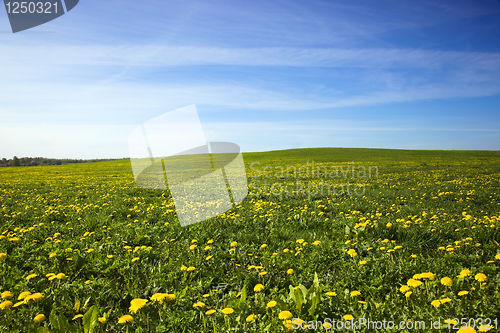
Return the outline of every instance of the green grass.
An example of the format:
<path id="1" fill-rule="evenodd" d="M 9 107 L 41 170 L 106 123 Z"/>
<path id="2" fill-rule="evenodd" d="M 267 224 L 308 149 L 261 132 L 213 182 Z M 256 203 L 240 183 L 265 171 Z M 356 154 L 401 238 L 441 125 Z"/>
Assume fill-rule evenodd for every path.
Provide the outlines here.
<path id="1" fill-rule="evenodd" d="M 0 262 L 0 292 L 11 291 L 13 305 L 21 292 L 41 293 L 44 298 L 14 307 L 0 309 L 0 330 L 11 332 L 52 332 L 83 331 L 84 326 L 94 332 L 274 332 L 287 331 L 279 312 L 290 311 L 293 317 L 308 321 L 331 319 L 340 320 L 346 315 L 373 320 L 393 320 L 396 324 L 395 332 L 400 321 L 425 320 L 428 327 L 421 332 L 429 332 L 430 319 L 441 320 L 441 331 L 449 331 L 444 321 L 449 318 L 483 318 L 498 319 L 500 306 L 500 151 L 428 151 L 332 148 L 316 148 L 244 154 L 249 184 L 261 184 L 265 181 L 276 189 L 292 183 L 304 186 L 305 192 L 257 193 L 258 186 L 250 187 L 250 195 L 235 208 L 212 219 L 182 228 L 176 218 L 174 204 L 167 191 L 141 189 L 135 185 L 128 160 L 57 166 L 2 168 L 0 174 L 0 252 L 7 254 Z M 280 176 L 279 168 L 299 168 L 314 161 L 314 165 L 340 170 L 337 177 L 304 177 Z M 345 193 L 307 193 L 308 184 L 346 185 L 348 181 L 364 189 L 362 196 Z M 360 178 L 344 171 L 354 166 L 356 171 L 361 167 L 378 166 L 378 176 Z M 407 296 L 399 290 L 414 276 L 424 283 Z M 175 300 L 159 304 L 150 300 L 154 293 L 175 294 Z M 130 301 L 137 298 L 147 299 L 148 303 L 136 313 L 129 312 Z M 119 317 L 130 313 L 134 322 L 119 325 Z M 47 278 L 48 273 L 65 273 L 67 279 Z M 431 280 L 414 275 L 430 271 L 436 276 Z M 42 313 L 47 318 L 38 325 L 32 318 Z M 442 277 L 452 278 L 452 286 L 440 284 Z M 471 270 L 471 276 L 457 278 L 463 269 Z M 481 272 L 488 279 L 482 283 L 474 278 Z M 233 308 L 235 312 L 227 316 L 220 311 L 225 308 Z M 254 292 L 256 284 L 264 285 L 264 291 Z M 436 300 L 445 300 L 438 308 L 430 303 Z M 201 308 L 192 307 L 197 301 L 206 304 Z M 252 322 L 245 321 L 250 314 L 257 315 Z M 360 291 L 360 296 L 351 297 L 351 291 Z M 213 315 L 205 314 L 210 309 L 217 310 Z M 459 291 L 467 291 L 468 295 L 458 296 Z M 261 173 L 267 165 L 268 177 Z M 265 308 L 273 300 L 277 306 Z M 78 314 L 86 314 L 83 318 L 73 318 Z M 182 266 L 196 268 L 182 271 Z M 38 275 L 27 280 L 29 274 Z"/>

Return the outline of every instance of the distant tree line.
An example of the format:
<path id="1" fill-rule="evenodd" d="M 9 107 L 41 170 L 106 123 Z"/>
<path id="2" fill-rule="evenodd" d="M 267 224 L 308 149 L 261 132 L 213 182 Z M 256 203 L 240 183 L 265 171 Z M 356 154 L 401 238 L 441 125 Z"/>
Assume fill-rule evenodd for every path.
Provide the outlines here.
<path id="1" fill-rule="evenodd" d="M 15 156 L 11 159 L 2 158 L 0 161 L 0 167 L 23 166 L 33 166 L 54 165 L 58 165 L 78 163 L 87 163 L 107 161 L 117 160 L 119 159 L 58 159 L 39 157 L 25 157 L 19 158 Z"/>

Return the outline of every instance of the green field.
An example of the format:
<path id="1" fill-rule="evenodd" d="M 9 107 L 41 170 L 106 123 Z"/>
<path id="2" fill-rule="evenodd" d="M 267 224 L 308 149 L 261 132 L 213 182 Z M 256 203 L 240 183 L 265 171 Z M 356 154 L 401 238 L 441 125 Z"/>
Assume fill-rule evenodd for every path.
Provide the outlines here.
<path id="1" fill-rule="evenodd" d="M 314 331 L 323 331 L 335 320 L 346 325 L 365 320 L 394 322 L 395 328 L 380 328 L 380 332 L 416 331 L 398 328 L 401 322 L 416 326 L 423 320 L 427 326 L 417 331 L 456 332 L 462 323 L 447 325 L 445 321 L 475 319 L 476 329 L 459 332 L 480 332 L 478 325 L 490 324 L 482 330 L 500 333 L 500 151 L 428 151 L 322 148 L 244 154 L 250 193 L 242 203 L 224 214 L 188 227 L 181 227 L 176 217 L 174 204 L 167 191 L 142 189 L 136 186 L 128 160 L 56 166 L 0 168 L 0 332 L 88 332 L 280 332 L 309 323 Z M 440 329 L 430 329 L 430 321 L 440 321 Z M 357 327 L 356 332 L 368 331 L 366 327 Z"/>

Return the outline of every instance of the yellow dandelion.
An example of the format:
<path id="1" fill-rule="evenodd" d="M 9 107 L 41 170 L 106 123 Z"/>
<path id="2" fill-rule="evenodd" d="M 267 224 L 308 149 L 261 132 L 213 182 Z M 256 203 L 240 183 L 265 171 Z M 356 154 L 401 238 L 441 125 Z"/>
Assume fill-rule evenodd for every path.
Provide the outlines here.
<path id="1" fill-rule="evenodd" d="M 289 311 L 281 311 L 278 316 L 279 319 L 284 320 L 288 319 L 293 317 L 292 313 Z"/>
<path id="2" fill-rule="evenodd" d="M 194 244 L 190 246 L 189 248 L 190 250 L 194 250 L 198 247 Z"/>
<path id="3" fill-rule="evenodd" d="M 254 288 L 255 293 L 256 292 L 259 292 L 265 289 L 264 285 L 260 284 L 256 284 Z"/>
<path id="4" fill-rule="evenodd" d="M 100 323 L 106 323 L 107 321 L 107 319 L 103 317 L 99 317 L 98 320 Z"/>
<path id="5" fill-rule="evenodd" d="M 416 288 L 420 286 L 421 284 L 422 286 L 422 282 L 414 279 L 409 279 L 407 283 L 407 285 L 412 286 L 410 287 Z"/>
<path id="6" fill-rule="evenodd" d="M 333 297 L 333 296 L 337 296 L 337 293 L 335 292 L 330 292 L 332 291 L 324 293 L 328 296 Z"/>
<path id="7" fill-rule="evenodd" d="M 350 297 L 356 297 L 362 294 L 358 291 L 356 289 L 354 292 L 353 290 L 350 294 Z"/>
<path id="8" fill-rule="evenodd" d="M 266 248 L 267 246 L 267 244 L 263 244 L 262 243 L 261 248 Z"/>
<path id="9" fill-rule="evenodd" d="M 24 300 L 27 296 L 31 295 L 31 292 L 27 291 L 23 291 L 25 292 L 21 292 L 18 297 L 17 300 Z"/>
<path id="10" fill-rule="evenodd" d="M 293 269 L 288 269 L 286 273 L 289 275 L 292 275 L 294 273 Z"/>
<path id="11" fill-rule="evenodd" d="M 261 272 L 260 271 L 259 276 L 263 276 L 267 274 L 267 272 L 263 271 L 265 272 Z"/>
<path id="12" fill-rule="evenodd" d="M 408 286 L 404 285 L 402 286 L 401 286 L 399 290 L 400 290 L 400 292 L 404 293 L 410 290 L 410 288 Z"/>
<path id="13" fill-rule="evenodd" d="M 475 280 L 480 281 L 478 282 L 483 282 L 487 280 L 487 276 L 486 275 L 482 273 L 479 273 L 475 275 Z"/>
<path id="14" fill-rule="evenodd" d="M 267 303 L 266 309 L 268 308 L 272 308 L 276 306 L 277 304 L 277 302 L 275 301 L 271 301 Z"/>
<path id="15" fill-rule="evenodd" d="M 430 272 L 424 272 L 426 273 L 422 273 L 421 276 L 426 279 L 433 280 L 434 280 L 435 276 L 436 275 Z"/>
<path id="16" fill-rule="evenodd" d="M 321 241 L 317 240 L 313 242 L 312 245 L 318 246 L 319 244 L 320 246 Z"/>
<path id="17" fill-rule="evenodd" d="M 206 315 L 211 315 L 215 313 L 216 311 L 212 309 L 205 312 Z"/>
<path id="18" fill-rule="evenodd" d="M 205 303 L 201 302 L 197 302 L 193 304 L 193 307 L 196 309 L 200 309 L 204 307 L 205 307 Z"/>
<path id="19" fill-rule="evenodd" d="M 341 318 L 346 321 L 352 321 L 354 318 L 352 315 L 348 314 L 345 315 Z"/>
<path id="20" fill-rule="evenodd" d="M 405 293 L 405 297 L 408 298 L 411 296 L 412 292 L 413 291 L 409 291 Z"/>
<path id="21" fill-rule="evenodd" d="M 43 299 L 45 297 L 40 293 L 36 293 L 29 295 L 24 298 L 24 302 L 27 303 L 31 301 L 37 302 Z"/>
<path id="22" fill-rule="evenodd" d="M 128 315 L 124 315 L 119 318 L 118 323 L 121 324 L 125 324 L 133 321 L 133 317 L 132 316 L 127 314 Z"/>
<path id="23" fill-rule="evenodd" d="M 149 300 L 137 298 L 135 299 L 133 299 L 130 303 L 129 311 L 133 313 L 135 313 L 143 307 L 145 306 L 148 301 Z"/>
<path id="24" fill-rule="evenodd" d="M 44 321 L 46 318 L 44 314 L 39 314 L 34 317 L 33 321 L 38 324 Z"/>
<path id="25" fill-rule="evenodd" d="M 12 307 L 13 303 L 11 301 L 7 300 L 6 300 L 1 303 L 0 304 L 0 308 L 1 310 L 10 309 L 8 308 Z"/>
<path id="26" fill-rule="evenodd" d="M 1 298 L 5 300 L 11 299 L 13 296 L 11 292 L 9 291 L 5 291 L 0 294 L 0 298 Z"/>
<path id="27" fill-rule="evenodd" d="M 134 262 L 138 261 L 140 258 L 139 257 L 135 257 L 130 261 Z"/>
<path id="28" fill-rule="evenodd" d="M 446 286 L 451 286 L 453 282 L 451 278 L 447 277 L 444 277 L 440 280 L 441 284 L 442 284 Z"/>
<path id="29" fill-rule="evenodd" d="M 224 308 L 221 312 L 226 315 L 230 315 L 230 314 L 234 313 L 234 309 L 230 308 Z"/>
<path id="30" fill-rule="evenodd" d="M 7 258 L 7 254 L 3 253 L 0 253 L 0 260 L 3 260 Z"/>
<path id="31" fill-rule="evenodd" d="M 235 247 L 239 244 L 235 241 L 234 241 L 233 242 L 232 241 L 230 245 L 231 247 Z"/>
<path id="32" fill-rule="evenodd" d="M 195 270 L 195 267 L 193 266 L 191 266 L 186 269 L 187 271 L 191 271 Z"/>
<path id="33" fill-rule="evenodd" d="M 37 274 L 29 274 L 26 278 L 26 280 L 29 280 L 38 276 Z"/>
<path id="34" fill-rule="evenodd" d="M 82 314 L 78 314 L 76 315 L 71 319 L 74 320 L 75 320 L 79 318 L 82 318 L 84 316 Z"/>
<path id="35" fill-rule="evenodd" d="M 437 308 L 441 305 L 441 301 L 439 300 L 433 300 L 431 303 L 431 305 Z"/>
<path id="36" fill-rule="evenodd" d="M 459 293 L 458 291 L 458 296 L 463 296 L 469 294 L 469 292 L 467 291 L 460 291 Z"/>
<path id="37" fill-rule="evenodd" d="M 256 315 L 252 314 L 246 317 L 246 322 L 250 322 L 254 320 L 256 317 Z"/>
<path id="38" fill-rule="evenodd" d="M 468 326 L 464 326 L 460 328 L 457 332 L 458 333 L 474 333 L 478 332 L 473 328 Z"/>

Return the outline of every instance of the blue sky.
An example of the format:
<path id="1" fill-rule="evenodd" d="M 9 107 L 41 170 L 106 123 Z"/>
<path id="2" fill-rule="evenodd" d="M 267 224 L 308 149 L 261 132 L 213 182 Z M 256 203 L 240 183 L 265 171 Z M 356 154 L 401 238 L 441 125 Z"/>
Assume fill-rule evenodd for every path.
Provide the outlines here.
<path id="1" fill-rule="evenodd" d="M 27 31 L 12 34 L 6 12 L 0 8 L 0 157 L 33 156 L 80 158 L 128 157 L 127 136 L 138 125 L 160 114 L 195 103 L 208 141 L 227 141 L 239 144 L 244 152 L 313 147 L 349 147 L 427 149 L 500 149 L 500 0 L 388 1 L 190 1 L 114 1 L 81 0 L 78 6 L 58 19 Z"/>

